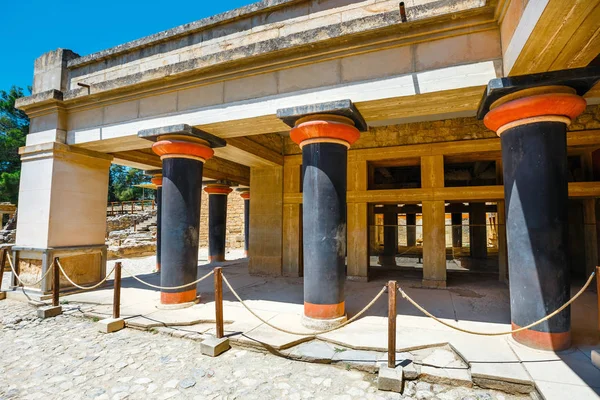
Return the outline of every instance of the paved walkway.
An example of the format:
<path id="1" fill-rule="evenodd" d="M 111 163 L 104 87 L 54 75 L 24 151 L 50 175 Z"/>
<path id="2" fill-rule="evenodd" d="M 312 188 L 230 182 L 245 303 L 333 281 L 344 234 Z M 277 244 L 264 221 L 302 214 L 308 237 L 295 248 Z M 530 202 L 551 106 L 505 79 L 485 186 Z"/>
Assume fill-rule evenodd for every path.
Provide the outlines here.
<path id="1" fill-rule="evenodd" d="M 109 335 L 99 333 L 91 320 L 82 318 L 76 307 L 65 305 L 65 314 L 55 318 L 43 320 L 36 318 L 34 309 L 25 303 L 11 300 L 0 301 L 0 335 L 4 344 L 0 356 L 0 399 L 160 399 L 314 399 L 332 400 L 377 399 L 488 400 L 522 400 L 524 396 L 512 396 L 493 391 L 418 382 L 407 382 L 404 395 L 376 391 L 373 374 L 326 365 L 297 362 L 274 355 L 234 348 L 216 358 L 201 356 L 198 342 L 128 329 Z"/>
<path id="2" fill-rule="evenodd" d="M 468 335 L 447 328 L 422 315 L 407 302 L 399 299 L 398 306 L 397 350 L 399 360 L 411 377 L 429 381 L 500 389 L 512 393 L 526 393 L 537 390 L 546 399 L 597 399 L 600 392 L 600 371 L 591 364 L 590 349 L 599 348 L 595 293 L 585 293 L 573 308 L 573 330 L 576 346 L 567 352 L 556 353 L 536 351 L 517 344 L 508 337 L 485 337 Z M 368 371 L 375 371 L 386 356 L 387 334 L 387 301 L 382 299 L 360 319 L 345 328 L 313 338 L 279 332 L 267 326 L 248 313 L 225 288 L 224 315 L 227 323 L 225 329 L 231 340 L 239 345 L 267 349 L 295 359 L 341 364 Z M 496 281 L 459 275 L 451 276 L 448 290 L 421 289 L 418 280 L 406 279 L 398 281 L 409 295 L 435 315 L 458 326 L 485 332 L 510 331 L 510 316 L 507 286 Z M 213 283 L 211 277 L 198 285 L 202 303 L 183 310 L 158 310 L 159 293 L 142 285 L 128 277 L 123 281 L 122 315 L 128 316 L 127 326 L 201 340 L 207 335 L 214 334 Z M 302 278 L 269 278 L 248 275 L 246 260 L 223 264 L 223 272 L 250 307 L 271 323 L 291 330 L 309 332 L 300 325 L 303 303 Z M 397 278 L 397 272 L 379 269 L 373 282 L 346 282 L 347 313 L 350 317 L 364 307 L 388 280 Z M 110 314 L 112 307 L 112 288 L 66 296 L 62 300 L 82 305 L 88 315 L 100 318 Z M 154 257 L 132 260 L 122 260 L 125 268 L 151 283 L 159 284 L 159 274 L 149 273 L 154 265 Z M 213 267 L 201 266 L 198 274 L 204 274 Z"/>

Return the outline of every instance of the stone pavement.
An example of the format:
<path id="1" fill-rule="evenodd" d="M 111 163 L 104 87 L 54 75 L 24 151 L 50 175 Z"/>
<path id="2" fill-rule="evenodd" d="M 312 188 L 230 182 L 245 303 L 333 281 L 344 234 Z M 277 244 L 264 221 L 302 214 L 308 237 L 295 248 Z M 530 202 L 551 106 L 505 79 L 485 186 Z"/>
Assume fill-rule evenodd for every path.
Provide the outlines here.
<path id="1" fill-rule="evenodd" d="M 516 393 L 540 392 L 545 399 L 595 399 L 600 391 L 600 371 L 590 362 L 591 350 L 598 347 L 596 323 L 596 298 L 594 293 L 585 293 L 573 308 L 573 331 L 577 346 L 558 354 L 531 350 L 520 345 L 505 336 L 487 337 L 469 335 L 452 330 L 424 317 L 404 300 L 398 299 L 397 358 L 404 365 L 407 379 L 418 379 L 432 383 L 449 383 L 466 387 L 475 385 Z M 387 301 L 383 298 L 359 320 L 342 329 L 313 338 L 279 332 L 267 326 L 248 313 L 225 288 L 224 302 L 225 332 L 234 344 L 274 352 L 292 359 L 334 364 L 370 372 L 375 371 L 386 357 L 387 335 Z M 418 280 L 402 279 L 400 283 L 410 296 L 434 314 L 449 322 L 466 328 L 487 332 L 510 330 L 508 291 L 504 284 L 478 278 L 451 281 L 449 290 L 421 289 Z M 199 340 L 214 333 L 213 280 L 209 278 L 197 285 L 203 301 L 199 304 L 183 310 L 157 310 L 159 293 L 141 285 L 129 277 L 123 280 L 122 315 L 128 316 L 127 323 L 129 327 Z M 222 264 L 224 274 L 251 308 L 271 323 L 294 331 L 307 332 L 300 324 L 302 309 L 302 278 L 269 278 L 248 275 L 246 260 Z M 346 282 L 347 313 L 352 316 L 368 303 L 392 275 L 379 270 L 378 278 L 371 282 Z M 112 290 L 109 286 L 101 290 L 64 296 L 63 301 L 80 305 L 88 316 L 102 318 L 108 316 L 112 309 Z M 150 273 L 154 265 L 154 257 L 123 261 L 124 267 L 149 282 L 159 284 L 159 275 Z M 198 274 L 205 274 L 213 266 L 200 266 Z"/>
<path id="2" fill-rule="evenodd" d="M 235 348 L 216 358 L 212 358 L 200 355 L 200 344 L 193 341 L 129 329 L 112 334 L 100 334 L 91 320 L 81 318 L 82 314 L 76 306 L 64 305 L 66 313 L 53 319 L 40 320 L 36 317 L 34 307 L 22 302 L 5 300 L 0 302 L 0 329 L 3 347 L 0 357 L 0 399 L 213 399 L 404 399 L 463 400 L 519 400 L 527 397 L 508 395 L 491 390 L 474 389 L 415 381 L 406 383 L 404 395 L 377 391 L 374 375 L 346 368 L 297 362 L 279 356 Z"/>

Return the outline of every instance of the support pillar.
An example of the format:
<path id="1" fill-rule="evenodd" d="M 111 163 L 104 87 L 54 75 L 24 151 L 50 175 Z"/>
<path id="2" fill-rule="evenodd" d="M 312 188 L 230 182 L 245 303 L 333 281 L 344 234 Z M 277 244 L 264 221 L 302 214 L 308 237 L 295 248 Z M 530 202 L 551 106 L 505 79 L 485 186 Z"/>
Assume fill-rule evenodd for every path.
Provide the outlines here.
<path id="1" fill-rule="evenodd" d="M 408 247 L 412 247 L 416 246 L 416 214 L 414 213 L 407 213 L 406 216 L 407 241 L 407 245 Z"/>
<path id="2" fill-rule="evenodd" d="M 452 236 L 452 247 L 457 248 L 462 248 L 462 213 L 451 213 Z"/>
<path id="3" fill-rule="evenodd" d="M 471 203 L 469 207 L 470 241 L 470 254 L 472 258 L 481 259 L 487 259 L 487 231 L 486 210 L 485 203 Z"/>
<path id="4" fill-rule="evenodd" d="M 156 247 L 156 268 L 160 273 L 161 267 L 161 226 L 162 194 L 162 170 L 152 170 L 145 173 L 152 176 L 151 181 L 156 187 L 156 196 L 155 196 L 157 216 L 157 227 L 156 238 L 157 242 Z"/>
<path id="5" fill-rule="evenodd" d="M 291 131 L 290 138 L 302 148 L 303 182 L 303 220 L 304 274 L 304 312 L 303 325 L 315 329 L 336 325 L 346 320 L 344 288 L 346 276 L 345 266 L 346 248 L 346 202 L 348 149 L 360 136 L 359 127 L 366 130 L 366 125 L 350 101 L 337 102 L 300 107 L 277 111 L 279 117 L 294 127 Z"/>
<path id="6" fill-rule="evenodd" d="M 390 207 L 384 207 L 384 246 L 383 253 L 380 257 L 380 264 L 383 266 L 396 266 L 396 257 L 398 246 L 398 219 L 397 208 L 394 204 L 393 210 L 389 210 Z"/>
<path id="7" fill-rule="evenodd" d="M 249 238 L 250 216 L 250 191 L 247 189 L 242 189 L 240 195 L 244 201 L 244 251 L 245 257 L 248 257 L 249 243 Z"/>
<path id="8" fill-rule="evenodd" d="M 568 181 L 566 131 L 567 125 L 585 110 L 586 102 L 581 96 L 600 78 L 597 69 L 592 79 L 586 69 L 579 69 L 492 80 L 489 85 L 478 114 L 488 128 L 496 132 L 501 139 L 506 213 L 506 223 L 510 280 L 511 316 L 513 328 L 523 327 L 548 315 L 567 302 L 570 297 L 569 263 L 567 257 L 568 233 Z M 571 326 L 570 309 L 567 308 L 553 318 L 527 330 L 512 335 L 514 339 L 530 347 L 548 350 L 563 350 L 569 347 L 571 342 Z"/>
<path id="9" fill-rule="evenodd" d="M 216 183 L 207 185 L 204 190 L 209 196 L 209 216 L 208 220 L 209 230 L 208 234 L 209 240 L 209 250 L 208 259 L 209 263 L 216 262 L 221 262 L 225 261 L 226 232 L 227 210 L 227 195 L 233 191 L 228 185 Z"/>
<path id="10" fill-rule="evenodd" d="M 215 154 L 212 148 L 225 146 L 225 142 L 219 138 L 187 125 L 176 125 L 140 131 L 137 136 L 155 141 L 151 149 L 161 158 L 163 164 L 161 234 L 161 287 L 171 287 L 184 285 L 193 281 L 197 278 L 199 222 L 203 164 Z M 196 300 L 196 286 L 177 289 L 161 289 L 161 304 L 169 305 L 190 303 Z"/>
<path id="11" fill-rule="evenodd" d="M 499 277 L 499 281 L 503 282 L 508 283 L 509 279 L 508 260 L 507 248 L 506 227 L 506 218 L 505 203 L 503 200 L 497 202 L 497 209 L 498 227 L 497 231 L 498 247 L 498 259 Z"/>

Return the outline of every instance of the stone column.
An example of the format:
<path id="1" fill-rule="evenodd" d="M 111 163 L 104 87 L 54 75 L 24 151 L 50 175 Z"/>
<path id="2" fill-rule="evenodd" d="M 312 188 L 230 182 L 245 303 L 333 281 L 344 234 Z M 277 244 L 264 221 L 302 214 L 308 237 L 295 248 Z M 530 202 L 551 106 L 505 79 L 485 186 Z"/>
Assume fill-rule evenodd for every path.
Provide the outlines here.
<path id="1" fill-rule="evenodd" d="M 398 222 L 397 205 L 392 207 L 384 206 L 384 246 L 383 253 L 380 258 L 380 262 L 382 266 L 396 266 L 396 257 L 398 246 Z"/>
<path id="2" fill-rule="evenodd" d="M 600 76 L 586 83 L 586 74 L 583 70 L 560 71 L 514 78 L 506 78 L 491 81 L 479 111 L 479 116 L 488 128 L 496 132 L 501 137 L 504 182 L 507 238 L 510 280 L 511 316 L 513 328 L 523 327 L 551 313 L 567 302 L 570 297 L 569 263 L 567 258 L 568 228 L 568 181 L 566 133 L 567 124 L 585 110 L 586 102 L 581 96 Z M 512 335 L 515 340 L 531 347 L 549 350 L 563 350 L 570 346 L 571 336 L 570 308 L 539 325 Z"/>
<path id="3" fill-rule="evenodd" d="M 485 203 L 471 203 L 469 207 L 470 241 L 470 254 L 472 258 L 481 259 L 487 258 L 487 237 L 486 210 Z"/>
<path id="4" fill-rule="evenodd" d="M 249 244 L 250 208 L 250 191 L 246 189 L 240 191 L 240 196 L 244 201 L 244 246 L 245 256 L 248 257 Z"/>
<path id="5" fill-rule="evenodd" d="M 452 247 L 458 248 L 462 248 L 462 213 L 451 213 L 452 236 Z"/>
<path id="6" fill-rule="evenodd" d="M 364 122 L 350 101 L 343 101 L 288 109 L 278 111 L 278 116 L 294 127 L 291 131 L 290 138 L 302 148 L 303 182 L 303 223 L 304 271 L 304 312 L 303 325 L 316 329 L 339 324 L 345 320 L 345 304 L 344 287 L 346 276 L 345 266 L 346 246 L 346 213 L 347 157 L 348 149 L 360 136 L 360 128 L 366 129 Z"/>
<path id="7" fill-rule="evenodd" d="M 407 213 L 406 216 L 407 241 L 407 247 L 412 247 L 416 246 L 416 214 L 414 213 Z"/>
<path id="8" fill-rule="evenodd" d="M 227 211 L 227 195 L 233 191 L 227 184 L 216 183 L 207 185 L 204 190 L 209 196 L 209 216 L 208 220 L 209 228 L 208 236 L 209 240 L 209 247 L 208 262 L 225 262 L 226 229 Z"/>
<path id="9" fill-rule="evenodd" d="M 157 216 L 156 249 L 156 263 L 157 271 L 161 271 L 161 221 L 162 199 L 162 170 L 152 170 L 145 173 L 152 176 L 151 181 L 156 187 L 156 196 L 155 196 Z"/>
<path id="10" fill-rule="evenodd" d="M 163 179 L 161 221 L 161 286 L 166 287 L 180 286 L 192 282 L 197 278 L 199 222 L 203 164 L 215 154 L 212 148 L 225 146 L 225 142 L 219 138 L 187 125 L 175 125 L 166 127 L 140 131 L 137 136 L 156 141 L 151 148 L 160 156 L 163 164 Z M 177 289 L 161 289 L 161 304 L 180 304 L 193 302 L 196 298 L 196 286 Z"/>

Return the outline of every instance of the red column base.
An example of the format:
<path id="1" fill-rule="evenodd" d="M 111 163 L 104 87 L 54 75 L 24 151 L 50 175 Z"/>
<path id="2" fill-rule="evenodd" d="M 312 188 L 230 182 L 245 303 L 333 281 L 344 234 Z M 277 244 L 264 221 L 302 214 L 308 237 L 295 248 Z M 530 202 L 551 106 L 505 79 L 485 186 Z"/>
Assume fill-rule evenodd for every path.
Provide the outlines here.
<path id="1" fill-rule="evenodd" d="M 555 333 L 540 332 L 529 329 L 512 334 L 513 339 L 522 344 L 535 349 L 553 351 L 559 351 L 568 349 L 571 345 L 571 332 Z M 512 330 L 518 329 L 521 327 L 512 322 Z"/>
<path id="2" fill-rule="evenodd" d="M 196 298 L 196 288 L 190 290 L 182 292 L 173 293 L 161 292 L 161 304 L 180 304 L 189 302 L 193 302 Z"/>
<path id="3" fill-rule="evenodd" d="M 309 318 L 318 319 L 333 319 L 343 317 L 345 314 L 345 301 L 337 304 L 314 304 L 306 302 L 304 304 L 304 315 Z"/>
<path id="4" fill-rule="evenodd" d="M 216 262 L 224 262 L 225 260 L 225 256 L 223 255 L 216 255 L 214 256 L 208 256 L 208 259 L 209 263 Z"/>

